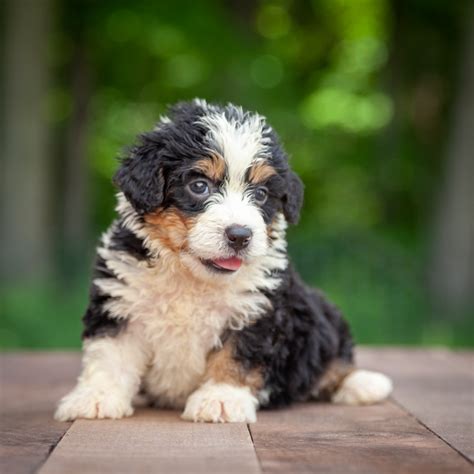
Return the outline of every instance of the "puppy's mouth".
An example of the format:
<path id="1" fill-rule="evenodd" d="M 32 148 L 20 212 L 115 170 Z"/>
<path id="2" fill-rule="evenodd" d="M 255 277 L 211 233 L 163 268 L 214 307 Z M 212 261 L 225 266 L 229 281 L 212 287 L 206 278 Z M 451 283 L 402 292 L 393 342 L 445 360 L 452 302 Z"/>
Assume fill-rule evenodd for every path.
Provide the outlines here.
<path id="1" fill-rule="evenodd" d="M 223 273 L 233 273 L 237 271 L 241 267 L 242 263 L 242 259 L 235 257 L 228 258 L 223 258 L 211 260 L 201 260 L 202 263 L 207 267 L 215 271 Z"/>

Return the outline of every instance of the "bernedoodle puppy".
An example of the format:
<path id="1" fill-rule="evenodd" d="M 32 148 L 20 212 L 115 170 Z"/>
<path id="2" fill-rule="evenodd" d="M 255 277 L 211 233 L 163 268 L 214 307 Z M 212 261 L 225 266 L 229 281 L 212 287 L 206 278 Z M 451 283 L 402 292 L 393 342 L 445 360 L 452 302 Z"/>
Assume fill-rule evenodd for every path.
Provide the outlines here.
<path id="1" fill-rule="evenodd" d="M 76 387 L 60 401 L 55 416 L 58 421 L 80 418 L 117 418 L 132 415 L 134 398 L 141 392 L 154 406 L 184 409 L 182 419 L 206 422 L 255 422 L 257 408 L 283 406 L 295 401 L 316 399 L 348 404 L 368 404 L 383 400 L 391 393 L 392 382 L 383 374 L 356 369 L 353 364 L 353 343 L 347 324 L 337 309 L 319 292 L 304 285 L 288 261 L 285 233 L 288 224 L 296 224 L 303 198 L 303 184 L 289 167 L 288 159 L 275 133 L 262 116 L 233 105 L 219 106 L 199 100 L 175 105 L 151 132 L 144 133 L 122 161 L 114 180 L 119 189 L 116 220 L 102 238 L 97 255 L 83 333 L 83 368 Z"/>

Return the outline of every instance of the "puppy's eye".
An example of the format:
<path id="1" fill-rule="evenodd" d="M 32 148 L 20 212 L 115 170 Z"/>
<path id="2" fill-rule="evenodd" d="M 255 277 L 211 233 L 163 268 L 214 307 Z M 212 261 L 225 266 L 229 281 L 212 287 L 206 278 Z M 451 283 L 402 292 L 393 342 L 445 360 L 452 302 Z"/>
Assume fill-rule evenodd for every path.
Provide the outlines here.
<path id="1" fill-rule="evenodd" d="M 188 184 L 187 187 L 188 189 L 191 193 L 192 194 L 201 198 L 206 197 L 210 194 L 210 188 L 208 182 L 204 180 L 197 180 Z"/>
<path id="2" fill-rule="evenodd" d="M 254 198 L 256 202 L 260 205 L 263 205 L 266 201 L 268 196 L 268 192 L 267 188 L 263 187 L 259 187 L 255 189 L 254 194 Z"/>

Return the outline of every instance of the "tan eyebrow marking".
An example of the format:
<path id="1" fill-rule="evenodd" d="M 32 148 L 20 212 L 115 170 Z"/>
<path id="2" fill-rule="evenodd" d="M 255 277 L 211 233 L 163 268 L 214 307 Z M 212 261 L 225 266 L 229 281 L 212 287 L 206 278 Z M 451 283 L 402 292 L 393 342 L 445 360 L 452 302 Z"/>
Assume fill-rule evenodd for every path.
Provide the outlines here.
<path id="1" fill-rule="evenodd" d="M 196 163 L 192 168 L 200 171 L 212 180 L 216 182 L 221 181 L 224 177 L 226 166 L 224 158 L 218 154 L 214 154 L 207 158 L 202 159 L 196 162 Z"/>
<path id="2" fill-rule="evenodd" d="M 249 181 L 254 184 L 260 183 L 264 181 L 270 177 L 276 174 L 276 170 L 270 165 L 266 163 L 262 162 L 258 162 L 250 168 L 249 173 Z"/>

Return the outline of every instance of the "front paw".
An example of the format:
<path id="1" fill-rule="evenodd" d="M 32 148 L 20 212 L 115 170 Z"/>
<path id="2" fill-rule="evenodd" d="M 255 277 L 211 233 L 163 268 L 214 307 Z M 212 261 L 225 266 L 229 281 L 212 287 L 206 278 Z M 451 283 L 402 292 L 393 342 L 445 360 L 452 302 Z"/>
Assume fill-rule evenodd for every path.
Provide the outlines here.
<path id="1" fill-rule="evenodd" d="M 95 419 L 109 418 L 116 419 L 134 414 L 130 399 L 112 391 L 108 393 L 89 387 L 77 387 L 61 400 L 55 413 L 54 418 L 58 421 L 71 421 L 80 418 Z"/>
<path id="2" fill-rule="evenodd" d="M 221 383 L 217 384 L 211 381 L 209 381 L 189 396 L 182 417 L 185 420 L 197 422 L 255 422 L 258 403 L 257 399 L 252 395 L 248 387 L 239 387 Z"/>

